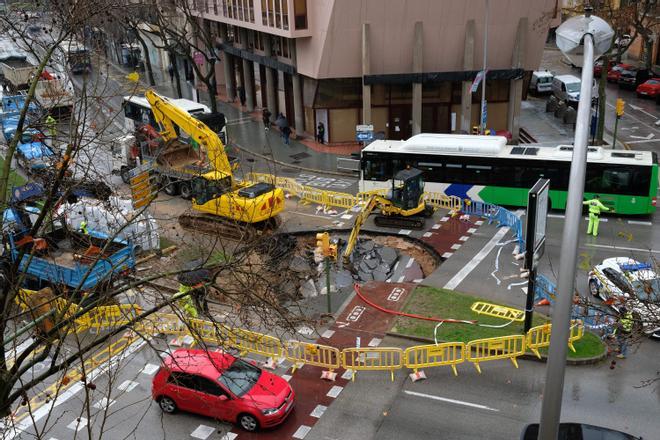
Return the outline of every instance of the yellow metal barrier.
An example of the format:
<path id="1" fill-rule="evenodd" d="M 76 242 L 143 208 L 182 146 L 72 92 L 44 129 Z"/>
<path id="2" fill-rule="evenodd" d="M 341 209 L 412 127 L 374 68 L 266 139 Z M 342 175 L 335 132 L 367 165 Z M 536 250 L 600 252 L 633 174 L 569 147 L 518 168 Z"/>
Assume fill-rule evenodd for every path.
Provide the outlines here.
<path id="1" fill-rule="evenodd" d="M 480 362 L 502 359 L 510 359 L 516 368 L 518 368 L 517 358 L 525 353 L 525 336 L 521 335 L 507 336 L 474 340 L 469 342 L 466 346 L 466 356 L 468 361 L 473 363 L 478 372 L 481 373 Z"/>
<path id="2" fill-rule="evenodd" d="M 571 323 L 570 332 L 568 341 L 568 345 L 572 352 L 576 351 L 572 343 L 582 338 L 584 334 L 584 326 L 583 321 L 579 320 L 572 320 Z"/>
<path id="3" fill-rule="evenodd" d="M 538 349 L 547 347 L 550 345 L 550 341 L 552 326 L 551 322 L 531 328 L 528 332 L 526 340 L 527 348 L 530 349 L 540 360 L 541 356 Z M 584 326 L 582 320 L 572 320 L 571 323 L 568 345 L 569 349 L 574 352 L 576 351 L 573 345 L 574 342 L 582 338 L 584 334 Z"/>
<path id="4" fill-rule="evenodd" d="M 436 208 L 442 208 L 450 210 L 457 210 L 461 208 L 462 202 L 460 198 L 455 196 L 448 196 L 444 194 L 436 192 L 425 192 L 424 197 L 425 201 L 430 204 Z"/>
<path id="5" fill-rule="evenodd" d="M 356 371 L 381 371 L 386 370 L 390 371 L 392 381 L 394 381 L 394 370 L 403 368 L 403 351 L 399 348 L 347 348 L 342 351 L 342 367 L 352 370 L 352 380 L 354 380 Z"/>
<path id="6" fill-rule="evenodd" d="M 551 330 L 552 326 L 550 323 L 547 323 L 542 325 L 531 328 L 527 333 L 527 348 L 531 350 L 540 360 L 542 358 L 538 349 L 548 347 L 550 343 Z"/>
<path id="7" fill-rule="evenodd" d="M 524 320 L 525 314 L 523 310 L 516 309 L 498 305 L 484 302 L 476 302 L 471 305 L 471 310 L 476 313 L 499 318 L 520 322 Z"/>
<path id="8" fill-rule="evenodd" d="M 249 352 L 258 354 L 276 359 L 282 357 L 283 353 L 283 348 L 280 340 L 272 336 L 246 330 L 234 328 L 230 330 L 234 347 L 240 350 L 242 356 Z"/>
<path id="9" fill-rule="evenodd" d="M 465 361 L 465 344 L 462 342 L 449 342 L 435 345 L 427 345 L 410 347 L 405 350 L 404 355 L 404 366 L 411 369 L 416 373 L 421 368 L 445 366 L 449 365 L 452 369 L 455 376 L 457 376 L 457 372 L 456 365 Z"/>
<path id="10" fill-rule="evenodd" d="M 88 313 L 87 313 L 89 320 L 89 327 L 97 329 L 108 328 L 125 325 L 137 316 L 142 313 L 141 307 L 131 304 L 120 304 L 122 305 L 100 306 L 95 308 Z"/>
<path id="11" fill-rule="evenodd" d="M 333 347 L 290 340 L 286 345 L 285 357 L 293 363 L 292 375 L 298 367 L 299 363 L 325 368 L 331 371 L 340 368 L 341 353 L 338 349 Z"/>
<path id="12" fill-rule="evenodd" d="M 155 313 L 139 323 L 142 330 L 148 332 L 153 335 L 161 334 L 172 335 L 180 335 L 185 328 L 185 327 L 177 315 L 172 313 Z"/>

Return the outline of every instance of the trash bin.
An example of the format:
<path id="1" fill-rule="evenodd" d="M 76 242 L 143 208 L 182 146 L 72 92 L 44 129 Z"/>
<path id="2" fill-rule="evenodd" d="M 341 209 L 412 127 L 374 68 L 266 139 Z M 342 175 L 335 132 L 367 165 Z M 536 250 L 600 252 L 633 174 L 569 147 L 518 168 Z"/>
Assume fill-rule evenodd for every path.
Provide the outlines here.
<path id="1" fill-rule="evenodd" d="M 563 122 L 566 124 L 574 124 L 576 123 L 577 111 L 572 107 L 568 107 L 565 111 L 563 117 Z"/>
<path id="2" fill-rule="evenodd" d="M 546 105 L 545 111 L 548 112 L 553 112 L 557 109 L 558 102 L 557 98 L 553 95 L 548 98 Z"/>

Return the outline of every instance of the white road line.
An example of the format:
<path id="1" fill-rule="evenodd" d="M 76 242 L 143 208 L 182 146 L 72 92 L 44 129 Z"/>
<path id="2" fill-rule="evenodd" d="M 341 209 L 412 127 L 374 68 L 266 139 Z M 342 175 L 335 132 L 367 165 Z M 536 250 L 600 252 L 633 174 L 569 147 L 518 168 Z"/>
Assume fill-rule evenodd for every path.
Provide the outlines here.
<path id="1" fill-rule="evenodd" d="M 322 416 L 327 409 L 327 407 L 323 405 L 317 405 L 310 415 L 313 417 L 318 418 L 322 417 Z"/>
<path id="2" fill-rule="evenodd" d="M 292 438 L 299 439 L 304 439 L 307 434 L 311 431 L 311 427 L 309 426 L 304 425 L 300 425 L 298 429 L 296 431 L 292 436 Z"/>
<path id="3" fill-rule="evenodd" d="M 446 259 L 452 256 L 454 254 L 450 252 L 446 252 L 442 254 L 442 258 L 445 258 Z"/>
<path id="4" fill-rule="evenodd" d="M 88 419 L 84 417 L 79 417 L 81 418 L 74 419 L 71 423 L 67 425 L 67 429 L 68 428 L 72 430 L 79 431 L 85 427 L 88 423 Z"/>
<path id="5" fill-rule="evenodd" d="M 585 243 L 585 246 L 589 247 L 593 247 L 609 249 L 620 250 L 632 251 L 648 253 L 653 253 L 660 254 L 660 250 L 647 249 L 627 247 L 607 245 Z"/>
<path id="6" fill-rule="evenodd" d="M 564 219 L 565 217 L 565 215 L 561 214 L 548 214 L 547 217 L 552 218 L 559 218 Z"/>
<path id="7" fill-rule="evenodd" d="M 500 411 L 497 409 L 493 408 L 483 405 L 457 400 L 416 392 L 412 391 L 404 390 L 405 393 L 409 395 L 445 402 L 480 409 L 497 412 Z"/>
<path id="8" fill-rule="evenodd" d="M 236 433 L 229 432 L 222 437 L 221 440 L 235 440 L 238 436 L 238 434 Z"/>
<path id="9" fill-rule="evenodd" d="M 200 424 L 190 435 L 191 437 L 203 440 L 206 440 L 209 436 L 215 432 L 215 428 L 207 425 Z"/>
<path id="10" fill-rule="evenodd" d="M 446 289 L 455 289 L 477 266 L 492 250 L 500 240 L 509 231 L 509 227 L 502 227 L 484 247 L 481 251 L 474 256 L 472 260 L 450 279 L 444 287 Z"/>
<path id="11" fill-rule="evenodd" d="M 461 244 L 453 244 L 451 247 L 452 250 L 458 250 L 461 246 Z"/>
<path id="12" fill-rule="evenodd" d="M 369 347 L 378 347 L 382 341 L 382 339 L 378 338 L 373 338 L 368 344 Z"/>
<path id="13" fill-rule="evenodd" d="M 648 221 L 644 221 L 628 220 L 627 222 L 628 224 L 639 225 L 652 226 L 653 224 L 652 222 Z"/>
<path id="14" fill-rule="evenodd" d="M 139 383 L 134 381 L 128 380 L 126 380 L 116 388 L 118 388 L 118 390 L 128 392 L 132 391 L 133 389 L 139 385 Z"/>
<path id="15" fill-rule="evenodd" d="M 334 398 L 338 397 L 338 396 L 341 392 L 343 389 L 343 387 L 339 386 L 333 386 L 328 392 L 326 395 L 326 396 Z"/>
<path id="16" fill-rule="evenodd" d="M 648 139 L 633 141 L 626 141 L 626 144 L 630 144 L 628 145 L 635 144 L 649 143 L 656 142 L 660 142 L 660 138 L 656 138 L 658 139 Z"/>
<path id="17" fill-rule="evenodd" d="M 410 268 L 413 264 L 415 262 L 414 258 L 410 258 L 405 267 L 408 268 Z"/>
<path id="18" fill-rule="evenodd" d="M 154 364 L 148 363 L 147 363 L 143 369 L 142 368 L 141 373 L 148 375 L 151 375 L 155 373 L 159 368 L 159 366 Z"/>

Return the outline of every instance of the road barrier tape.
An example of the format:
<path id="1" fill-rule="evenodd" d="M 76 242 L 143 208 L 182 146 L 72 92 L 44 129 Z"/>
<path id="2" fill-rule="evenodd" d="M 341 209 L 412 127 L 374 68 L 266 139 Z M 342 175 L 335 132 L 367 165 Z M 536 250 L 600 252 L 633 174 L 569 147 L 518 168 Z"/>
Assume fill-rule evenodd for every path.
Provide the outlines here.
<path id="1" fill-rule="evenodd" d="M 325 368 L 330 371 L 340 368 L 341 364 L 341 351 L 334 347 L 291 340 L 286 343 L 285 350 L 285 358 L 293 363 L 292 375 L 300 364 L 309 365 Z"/>
<path id="2" fill-rule="evenodd" d="M 344 368 L 351 370 L 352 375 L 351 380 L 354 380 L 356 371 L 379 371 L 388 370 L 391 374 L 391 380 L 394 381 L 394 370 L 402 369 L 403 365 L 403 350 L 399 348 L 391 348 L 381 347 L 373 348 L 368 347 L 364 348 L 347 348 L 341 351 L 342 358 L 341 363 Z"/>
<path id="3" fill-rule="evenodd" d="M 472 303 L 471 310 L 476 313 L 498 318 L 506 319 L 518 322 L 524 321 L 525 312 L 522 310 L 511 308 L 490 303 L 482 302 L 479 301 Z"/>
<path id="4" fill-rule="evenodd" d="M 483 362 L 501 359 L 510 359 L 514 366 L 518 369 L 517 357 L 522 356 L 525 352 L 525 335 L 511 335 L 509 336 L 481 339 L 470 341 L 466 346 L 466 350 L 467 360 L 473 363 L 478 372 L 481 373 L 480 363 Z"/>
<path id="5" fill-rule="evenodd" d="M 449 365 L 452 369 L 455 376 L 458 376 L 457 372 L 456 365 L 465 361 L 465 344 L 462 342 L 448 342 L 446 343 L 434 344 L 410 347 L 405 350 L 404 355 L 404 367 L 412 369 L 416 373 L 421 368 L 445 366 Z"/>

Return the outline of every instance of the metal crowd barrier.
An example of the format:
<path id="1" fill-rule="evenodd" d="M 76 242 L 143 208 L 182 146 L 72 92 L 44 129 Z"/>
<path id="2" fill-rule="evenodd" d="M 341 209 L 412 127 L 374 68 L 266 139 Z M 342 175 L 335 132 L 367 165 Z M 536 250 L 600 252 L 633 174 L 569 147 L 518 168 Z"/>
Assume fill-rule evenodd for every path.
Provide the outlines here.
<path id="1" fill-rule="evenodd" d="M 376 348 L 367 347 L 365 348 L 347 348 L 341 351 L 342 357 L 341 363 L 343 368 L 350 369 L 352 373 L 351 381 L 354 380 L 356 371 L 390 371 L 392 381 L 394 381 L 394 370 L 403 368 L 403 351 L 399 348 L 384 348 L 380 347 Z"/>
<path id="2" fill-rule="evenodd" d="M 518 369 L 517 357 L 522 356 L 525 352 L 525 335 L 511 335 L 509 336 L 481 339 L 470 341 L 466 346 L 466 356 L 468 361 L 472 362 L 479 373 L 481 373 L 480 363 L 500 359 L 510 359 L 514 366 Z"/>
<path id="3" fill-rule="evenodd" d="M 465 344 L 462 342 L 448 342 L 444 343 L 409 347 L 404 351 L 404 367 L 412 369 L 416 373 L 421 368 L 429 367 L 450 366 L 455 376 L 458 376 L 456 365 L 465 361 Z"/>
<path id="4" fill-rule="evenodd" d="M 285 358 L 293 363 L 292 375 L 300 365 L 310 365 L 327 368 L 330 372 L 340 368 L 341 362 L 341 351 L 334 347 L 291 340 L 286 344 L 285 351 Z"/>

